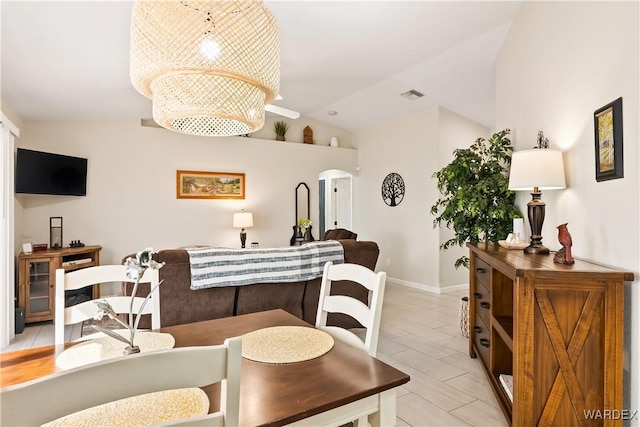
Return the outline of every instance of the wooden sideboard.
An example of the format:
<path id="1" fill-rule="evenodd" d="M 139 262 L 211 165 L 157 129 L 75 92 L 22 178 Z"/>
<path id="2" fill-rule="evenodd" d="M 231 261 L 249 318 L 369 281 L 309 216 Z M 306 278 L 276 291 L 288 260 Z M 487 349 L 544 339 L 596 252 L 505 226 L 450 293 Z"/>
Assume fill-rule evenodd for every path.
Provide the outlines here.
<path id="1" fill-rule="evenodd" d="M 633 281 L 633 273 L 616 269 L 577 259 L 573 266 L 553 263 L 553 253 L 548 255 L 526 254 L 521 250 L 508 250 L 491 243 L 467 243 L 470 253 L 470 356 L 479 358 L 490 383 L 508 421 L 515 426 L 551 426 L 622 425 L 621 419 L 589 420 L 588 411 L 622 410 L 624 281 Z M 510 397 L 501 380 L 512 377 L 513 387 Z"/>
<path id="2" fill-rule="evenodd" d="M 102 246 L 85 246 L 83 247 L 65 248 L 57 250 L 50 250 L 28 253 L 20 252 L 18 259 L 18 277 L 19 281 L 18 294 L 18 306 L 25 310 L 25 323 L 51 320 L 54 318 L 55 279 L 55 269 L 64 268 L 67 272 L 87 267 L 100 265 L 99 256 Z M 86 292 L 88 299 L 99 298 L 99 285 L 95 285 L 91 289 L 74 291 L 67 293 L 70 299 L 79 300 Z M 70 305 L 74 305 L 73 300 Z"/>

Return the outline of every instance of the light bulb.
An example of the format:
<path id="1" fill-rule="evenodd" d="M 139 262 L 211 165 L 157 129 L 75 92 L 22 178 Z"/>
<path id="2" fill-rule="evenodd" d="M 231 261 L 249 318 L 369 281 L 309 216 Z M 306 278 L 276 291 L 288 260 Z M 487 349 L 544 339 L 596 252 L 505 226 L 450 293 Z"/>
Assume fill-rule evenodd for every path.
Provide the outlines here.
<path id="1" fill-rule="evenodd" d="M 217 58 L 221 51 L 220 45 L 216 40 L 210 39 L 204 39 L 200 45 L 200 50 L 203 56 L 208 59 L 212 60 Z"/>

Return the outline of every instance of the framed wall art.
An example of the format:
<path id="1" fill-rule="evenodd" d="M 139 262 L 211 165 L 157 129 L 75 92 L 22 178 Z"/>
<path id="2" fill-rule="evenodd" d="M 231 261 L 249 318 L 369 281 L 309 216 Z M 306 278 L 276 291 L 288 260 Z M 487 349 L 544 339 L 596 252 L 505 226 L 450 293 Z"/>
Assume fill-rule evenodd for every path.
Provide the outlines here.
<path id="1" fill-rule="evenodd" d="M 622 98 L 619 98 L 614 101 L 595 111 L 594 116 L 595 155 L 596 182 L 614 179 L 623 178 L 623 133 L 622 110 Z"/>
<path id="2" fill-rule="evenodd" d="M 177 170 L 177 199 L 245 199 L 245 173 L 215 172 Z"/>

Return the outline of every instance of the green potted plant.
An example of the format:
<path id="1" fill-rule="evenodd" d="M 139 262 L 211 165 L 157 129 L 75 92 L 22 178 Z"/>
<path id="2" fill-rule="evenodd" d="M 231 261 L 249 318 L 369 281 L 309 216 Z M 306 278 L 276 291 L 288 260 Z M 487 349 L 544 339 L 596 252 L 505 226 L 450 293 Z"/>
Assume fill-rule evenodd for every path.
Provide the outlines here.
<path id="1" fill-rule="evenodd" d="M 511 230 L 513 217 L 523 217 L 515 202 L 515 193 L 508 189 L 508 176 L 513 146 L 508 136 L 511 130 L 505 129 L 492 135 L 489 139 L 479 138 L 468 148 L 455 150 L 453 161 L 432 175 L 438 180 L 437 186 L 441 196 L 431 208 L 431 214 L 435 216 L 434 227 L 445 225 L 455 231 L 455 236 L 439 245 L 441 250 L 446 250 L 455 245 L 462 246 L 467 242 L 491 241 L 495 242 L 506 237 Z M 455 261 L 454 267 L 469 266 L 469 258 L 464 256 Z"/>
<path id="2" fill-rule="evenodd" d="M 273 124 L 273 130 L 276 135 L 276 140 L 283 141 L 285 141 L 285 135 L 289 128 L 289 125 L 284 121 L 275 121 Z"/>

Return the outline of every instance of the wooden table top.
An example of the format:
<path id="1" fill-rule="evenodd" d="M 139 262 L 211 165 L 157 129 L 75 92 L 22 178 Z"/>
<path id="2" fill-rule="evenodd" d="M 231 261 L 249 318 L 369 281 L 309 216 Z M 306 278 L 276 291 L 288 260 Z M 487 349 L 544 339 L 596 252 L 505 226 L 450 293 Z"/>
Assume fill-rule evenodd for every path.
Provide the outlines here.
<path id="1" fill-rule="evenodd" d="M 401 385 L 409 381 L 408 375 L 370 356 L 361 350 L 335 340 L 334 348 L 321 357 L 303 362 L 288 364 L 269 364 L 243 359 L 241 377 L 240 426 L 281 426 Z M 309 324 L 282 310 L 268 311 L 164 328 L 158 331 L 170 333 L 175 339 L 177 347 L 223 344 L 225 338 L 237 336 L 266 327 L 291 325 L 296 326 L 310 326 Z M 61 370 L 55 366 L 55 359 L 63 350 L 62 346 L 46 346 L 0 354 L 0 383 L 2 387 L 34 379 Z M 211 400 L 211 412 L 218 409 L 219 387 L 215 385 L 204 388 Z"/>

